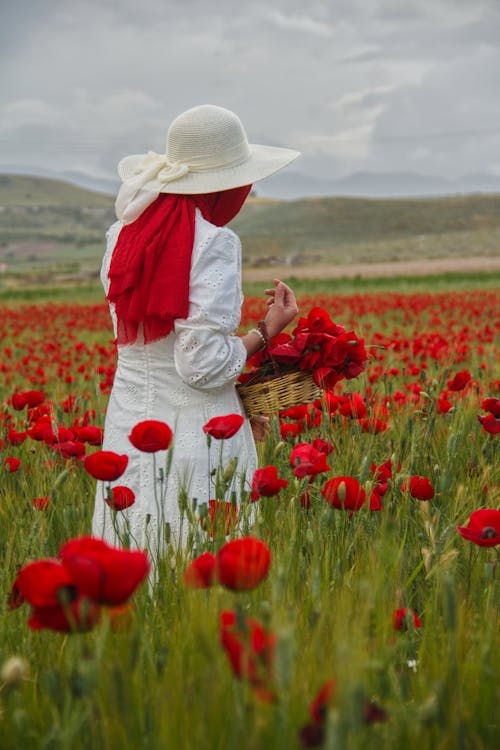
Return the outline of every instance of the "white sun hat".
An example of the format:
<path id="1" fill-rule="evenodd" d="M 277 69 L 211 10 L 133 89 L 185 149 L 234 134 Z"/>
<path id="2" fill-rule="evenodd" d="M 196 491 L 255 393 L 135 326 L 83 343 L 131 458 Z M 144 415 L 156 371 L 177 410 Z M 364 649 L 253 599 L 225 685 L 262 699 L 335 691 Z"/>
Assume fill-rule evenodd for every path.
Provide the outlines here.
<path id="1" fill-rule="evenodd" d="M 287 148 L 250 144 L 242 124 L 237 115 L 229 110 L 213 105 L 201 105 L 185 111 L 173 120 L 168 130 L 165 154 L 159 154 L 153 151 L 127 156 L 119 162 L 118 173 L 123 183 L 116 201 L 117 217 L 128 223 L 134 220 L 160 193 L 181 194 L 185 195 L 211 193 L 252 184 L 275 173 L 299 156 L 300 152 Z"/>

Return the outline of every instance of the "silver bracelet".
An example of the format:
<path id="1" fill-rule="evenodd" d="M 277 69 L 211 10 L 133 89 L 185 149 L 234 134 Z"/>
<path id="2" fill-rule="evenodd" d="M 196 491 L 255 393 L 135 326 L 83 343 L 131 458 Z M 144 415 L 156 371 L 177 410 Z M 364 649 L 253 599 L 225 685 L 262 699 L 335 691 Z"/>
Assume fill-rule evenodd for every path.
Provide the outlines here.
<path id="1" fill-rule="evenodd" d="M 267 343 L 264 334 L 258 329 L 254 328 L 247 332 L 250 334 L 251 333 L 257 334 L 261 340 L 262 344 L 261 348 L 265 347 Z"/>

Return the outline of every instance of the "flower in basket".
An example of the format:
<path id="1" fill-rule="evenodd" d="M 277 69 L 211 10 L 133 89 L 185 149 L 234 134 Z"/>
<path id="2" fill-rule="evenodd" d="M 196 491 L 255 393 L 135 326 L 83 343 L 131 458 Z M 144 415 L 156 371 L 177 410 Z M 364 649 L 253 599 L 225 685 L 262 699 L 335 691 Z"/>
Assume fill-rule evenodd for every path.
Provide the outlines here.
<path id="1" fill-rule="evenodd" d="M 367 359 L 367 355 L 363 339 L 358 338 L 353 331 L 346 331 L 345 327 L 333 322 L 325 309 L 318 307 L 311 309 L 307 316 L 300 318 L 298 324 L 290 337 L 282 334 L 271 341 L 267 348 L 261 352 L 256 369 L 244 375 L 239 382 L 250 383 L 262 382 L 287 372 L 302 371 L 311 374 L 316 385 L 325 389 L 330 389 L 343 378 L 352 379 L 361 373 Z M 249 360 L 250 365 L 255 364 Z"/>

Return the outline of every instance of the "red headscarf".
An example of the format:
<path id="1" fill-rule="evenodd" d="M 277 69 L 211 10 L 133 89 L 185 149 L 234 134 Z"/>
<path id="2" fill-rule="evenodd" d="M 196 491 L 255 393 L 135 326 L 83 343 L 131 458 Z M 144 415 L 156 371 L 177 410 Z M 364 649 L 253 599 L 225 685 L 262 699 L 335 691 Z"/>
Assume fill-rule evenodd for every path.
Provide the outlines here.
<path id="1" fill-rule="evenodd" d="M 142 323 L 145 344 L 161 339 L 173 330 L 175 318 L 187 318 L 189 307 L 189 284 L 195 228 L 195 208 L 199 208 L 204 218 L 212 224 L 223 226 L 236 216 L 250 191 L 251 185 L 211 194 L 197 195 L 184 195 L 162 194 L 132 223 L 124 226 L 120 231 L 112 257 L 109 273 L 110 284 L 107 300 L 114 303 L 117 316 L 117 345 L 134 343 L 137 339 L 138 327 Z"/>

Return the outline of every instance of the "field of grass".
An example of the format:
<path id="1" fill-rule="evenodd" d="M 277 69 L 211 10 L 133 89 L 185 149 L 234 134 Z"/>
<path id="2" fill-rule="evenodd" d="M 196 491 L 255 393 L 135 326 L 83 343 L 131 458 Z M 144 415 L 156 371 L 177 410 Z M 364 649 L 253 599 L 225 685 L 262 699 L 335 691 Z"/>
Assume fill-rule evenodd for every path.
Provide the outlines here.
<path id="1" fill-rule="evenodd" d="M 500 288 L 500 272 L 478 273 L 460 273 L 425 276 L 398 276 L 390 278 L 318 279 L 305 280 L 291 274 L 282 277 L 294 290 L 298 296 L 323 294 L 336 295 L 350 295 L 368 293 L 383 293 L 387 291 L 395 291 L 407 294 L 415 292 L 440 292 Z M 91 282 L 85 281 L 77 283 L 66 282 L 51 286 L 50 281 L 42 286 L 37 284 L 29 285 L 22 281 L 13 286 L 0 284 L 0 304 L 22 305 L 23 303 L 54 302 L 62 303 L 76 300 L 84 304 L 97 304 L 104 301 L 104 293 L 100 281 L 95 280 Z M 243 286 L 244 295 L 262 296 L 264 288 L 272 283 L 273 272 L 269 269 L 269 283 L 259 282 L 246 282 Z"/>
<path id="2" fill-rule="evenodd" d="M 433 258 L 496 257 L 500 256 L 500 202 L 496 195 L 472 195 L 444 198 L 391 200 L 329 197 L 287 201 L 249 199 L 231 226 L 241 237 L 247 266 L 263 267 L 286 263 L 298 273 L 303 266 L 320 263 L 342 264 L 426 259 Z M 62 272 L 89 272 L 98 269 L 103 250 L 105 229 L 114 221 L 113 197 L 93 192 L 54 180 L 18 176 L 0 175 L 0 264 L 7 264 L 7 274 L 47 276 Z"/>
<path id="3" fill-rule="evenodd" d="M 251 591 L 232 591 L 219 583 L 205 590 L 188 587 L 182 579 L 189 562 L 205 551 L 217 552 L 226 540 L 218 527 L 212 540 L 200 523 L 203 507 L 190 508 L 191 537 L 181 554 L 170 549 L 160 563 L 156 583 L 143 583 L 122 613 L 102 605 L 100 622 L 88 633 L 63 633 L 28 627 L 29 603 L 9 611 L 8 594 L 20 568 L 31 561 L 56 557 L 64 541 L 89 533 L 96 484 L 78 459 L 68 458 L 57 440 L 32 431 L 45 412 L 51 415 L 53 430 L 73 429 L 73 443 L 83 422 L 102 427 L 115 359 L 108 314 L 97 286 L 10 292 L 0 299 L 0 439 L 2 483 L 0 509 L 1 588 L 0 605 L 0 747 L 63 750 L 133 748 L 192 750 L 287 750 L 305 747 L 392 750 L 396 748 L 486 750 L 499 746 L 498 697 L 498 579 L 496 546 L 477 546 L 457 533 L 477 508 L 498 508 L 500 499 L 499 437 L 478 421 L 485 399 L 500 396 L 498 276 L 297 283 L 303 315 L 316 304 L 364 338 L 370 356 L 365 371 L 357 378 L 338 383 L 333 396 L 298 414 L 273 418 L 269 437 L 259 445 L 260 466 L 273 466 L 289 484 L 276 495 L 252 502 L 247 492 L 241 502 L 242 529 L 231 536 L 251 535 L 263 541 L 272 554 L 267 576 Z M 297 478 L 289 461 L 294 446 L 320 438 L 328 444 L 327 469 L 311 477 Z M 330 507 L 321 491 L 333 477 L 354 477 L 367 495 L 357 512 Z M 249 287 L 242 313 L 242 330 L 252 327 L 262 314 L 261 288 Z M 232 662 L 221 641 L 221 612 L 235 612 Z M 11 400 L 14 392 L 43 390 L 44 403 L 30 411 Z M 434 491 L 431 499 L 419 500 L 409 492 L 411 476 L 427 477 Z M 390 471 L 385 492 L 376 467 Z M 17 445 L 11 431 L 32 433 Z M 19 470 L 8 472 L 11 458 L 20 459 Z M 35 507 L 32 500 L 47 497 L 46 507 Z M 353 393 L 358 394 L 358 409 L 352 410 Z M 85 443 L 87 455 L 100 449 Z M 314 700 L 325 686 L 323 701 Z M 402 621 L 394 613 L 406 608 Z"/>

